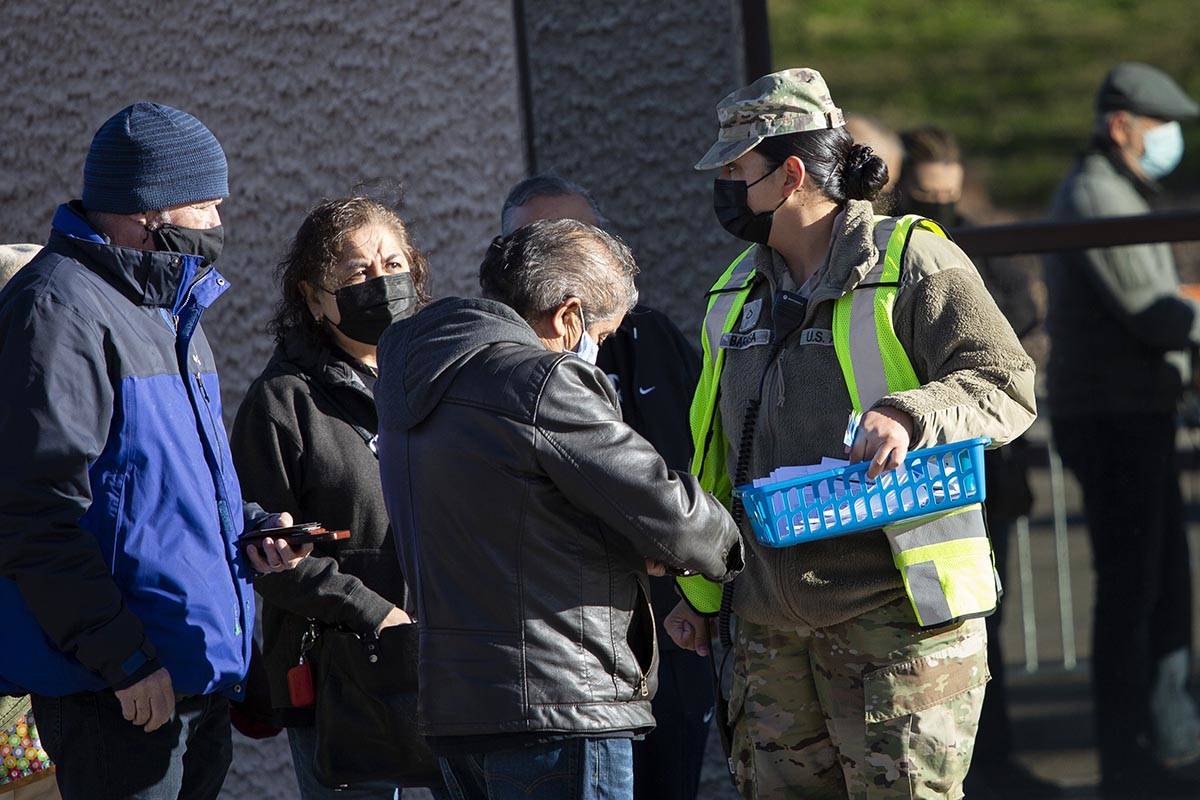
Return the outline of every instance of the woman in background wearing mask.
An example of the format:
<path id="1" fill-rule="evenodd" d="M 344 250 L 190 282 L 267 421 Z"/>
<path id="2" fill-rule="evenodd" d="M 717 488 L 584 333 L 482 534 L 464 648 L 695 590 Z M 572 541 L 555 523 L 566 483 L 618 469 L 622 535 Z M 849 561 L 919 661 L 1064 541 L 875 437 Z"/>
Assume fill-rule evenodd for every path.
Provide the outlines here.
<path id="1" fill-rule="evenodd" d="M 264 371 L 248 390 L 232 430 L 232 450 L 246 497 L 281 511 L 289 511 L 297 522 L 319 522 L 329 530 L 351 530 L 350 540 L 319 546 L 297 571 L 260 578 L 255 587 L 263 598 L 264 659 L 277 720 L 287 728 L 301 796 L 306 800 L 336 796 L 316 780 L 314 769 L 317 740 L 314 709 L 289 691 L 288 673 L 303 660 L 320 662 L 320 647 L 302 654 L 311 626 L 319 643 L 321 628 L 347 629 L 366 638 L 410 621 L 404 610 L 405 588 L 384 505 L 374 444 L 377 422 L 373 391 L 377 375 L 376 344 L 389 323 L 412 315 L 427 300 L 427 261 L 412 243 L 405 224 L 391 209 L 363 196 L 322 202 L 307 215 L 277 271 L 283 294 L 270 327 L 278 346 Z M 337 792 L 336 798 L 399 798 L 399 787 L 374 782 Z M 341 734 L 351 739 L 362 732 L 347 730 Z"/>
<path id="2" fill-rule="evenodd" d="M 899 193 L 896 214 L 917 214 L 932 220 L 948 230 L 966 224 L 959 212 L 958 206 L 963 197 L 964 178 L 965 174 L 959 146 L 953 135 L 946 130 L 933 125 L 927 125 L 901 132 L 900 137 L 904 150 L 902 174 L 898 176 Z"/>
<path id="3" fill-rule="evenodd" d="M 986 436 L 1001 445 L 1023 432 L 1034 419 L 1033 366 L 964 253 L 936 230 L 910 227 L 911 220 L 875 216 L 870 202 L 888 180 L 886 165 L 867 147 L 854 144 L 819 72 L 795 68 L 767 76 L 721 101 L 719 139 L 695 168 L 721 170 L 713 188 L 716 215 L 727 231 L 750 244 L 708 293 L 702 373 L 691 416 L 701 484 L 732 505 L 731 489 L 783 466 L 819 464 L 827 457 L 870 462 L 869 479 L 902 465 L 909 450 Z M 726 602 L 696 577 L 679 579 L 686 600 L 669 615 L 665 626 L 679 646 L 708 651 L 702 612 L 734 616 L 733 675 L 727 712 L 736 782 L 745 798 L 961 798 L 988 674 L 983 619 L 998 600 L 982 512 L 970 509 L 909 530 L 869 531 L 775 548 L 761 544 L 747 523 L 741 527 L 751 555 Z"/>

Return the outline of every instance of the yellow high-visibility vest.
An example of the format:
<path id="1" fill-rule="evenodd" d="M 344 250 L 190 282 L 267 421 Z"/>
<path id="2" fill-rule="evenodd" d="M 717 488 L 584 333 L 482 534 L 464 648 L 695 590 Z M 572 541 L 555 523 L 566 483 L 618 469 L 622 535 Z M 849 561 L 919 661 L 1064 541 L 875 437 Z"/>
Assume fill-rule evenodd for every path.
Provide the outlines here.
<path id="1" fill-rule="evenodd" d="M 980 504 L 885 526 L 895 564 L 920 625 L 938 626 L 959 618 L 986 615 L 995 609 L 999 594 L 999 583 Z M 915 214 L 897 218 L 876 217 L 875 237 L 884 255 L 854 290 L 834 302 L 833 343 L 855 412 L 862 413 L 888 394 L 919 388 L 921 383 L 895 331 L 893 317 L 904 251 L 914 229 L 925 229 L 944 237 L 946 233 L 934 223 Z M 731 476 L 726 461 L 728 444 L 722 428 L 718 405 L 719 387 L 725 356 L 720 341 L 735 329 L 754 282 L 753 246 L 740 253 L 711 289 L 704 323 L 702 371 L 689 413 L 694 445 L 692 469 L 703 487 L 730 508 L 733 501 Z M 700 576 L 678 578 L 679 587 L 690 604 L 702 613 L 716 613 L 720 607 L 722 587 Z"/>

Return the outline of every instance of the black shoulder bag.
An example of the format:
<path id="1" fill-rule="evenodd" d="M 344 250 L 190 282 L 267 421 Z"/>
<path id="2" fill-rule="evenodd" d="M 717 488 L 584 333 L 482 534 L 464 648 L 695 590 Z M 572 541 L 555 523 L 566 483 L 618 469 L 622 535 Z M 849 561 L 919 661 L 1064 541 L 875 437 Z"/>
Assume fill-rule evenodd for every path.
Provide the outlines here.
<path id="1" fill-rule="evenodd" d="M 327 626 L 320 628 L 320 646 L 314 650 L 315 684 L 315 712 L 317 739 L 314 769 L 316 779 L 329 788 L 341 788 L 368 781 L 388 781 L 403 787 L 439 787 L 444 784 L 434 755 L 418 731 L 417 718 L 418 677 L 418 625 L 408 624 L 385 628 L 379 636 L 360 636 L 348 630 Z M 377 457 L 376 436 L 353 421 L 343 404 L 315 379 L 308 380 L 309 385 L 323 397 L 354 430 Z"/>

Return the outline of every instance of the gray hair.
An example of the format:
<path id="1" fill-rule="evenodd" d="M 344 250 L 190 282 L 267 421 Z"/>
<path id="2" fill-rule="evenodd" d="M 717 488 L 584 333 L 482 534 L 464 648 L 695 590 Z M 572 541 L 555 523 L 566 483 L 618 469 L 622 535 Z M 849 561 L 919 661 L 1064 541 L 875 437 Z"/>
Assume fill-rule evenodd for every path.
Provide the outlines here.
<path id="1" fill-rule="evenodd" d="M 501 233 L 507 236 L 513 232 L 511 221 L 513 211 L 536 199 L 544 197 L 554 197 L 577 196 L 586 201 L 600 226 L 607 227 L 608 221 L 601 212 L 592 194 L 579 184 L 553 173 L 543 173 L 521 181 L 510 190 L 503 204 L 501 214 Z"/>
<path id="2" fill-rule="evenodd" d="M 592 320 L 607 320 L 628 312 L 637 303 L 638 293 L 634 280 L 638 270 L 631 251 L 619 238 L 591 225 L 570 219 L 538 221 L 493 241 L 480 267 L 480 283 L 484 296 L 506 304 L 531 323 L 543 318 L 569 298 L 576 297 L 581 301 L 586 316 Z"/>

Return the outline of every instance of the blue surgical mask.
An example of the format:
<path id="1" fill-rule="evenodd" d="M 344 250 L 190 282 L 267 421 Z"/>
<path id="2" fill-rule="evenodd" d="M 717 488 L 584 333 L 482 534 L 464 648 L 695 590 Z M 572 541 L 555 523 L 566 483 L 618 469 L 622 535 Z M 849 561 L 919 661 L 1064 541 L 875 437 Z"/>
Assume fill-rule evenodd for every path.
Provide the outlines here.
<path id="1" fill-rule="evenodd" d="M 1140 158 L 1139 163 L 1145 174 L 1152 179 L 1159 180 L 1172 172 L 1180 163 L 1184 150 L 1184 140 L 1180 123 L 1176 120 L 1155 127 L 1144 134 L 1144 152 Z"/>
<path id="2" fill-rule="evenodd" d="M 593 365 L 597 362 L 599 347 L 595 340 L 587 333 L 586 320 L 583 310 L 581 305 L 580 310 L 580 318 L 582 329 L 581 337 L 572 351 L 574 353 L 582 359 Z"/>

